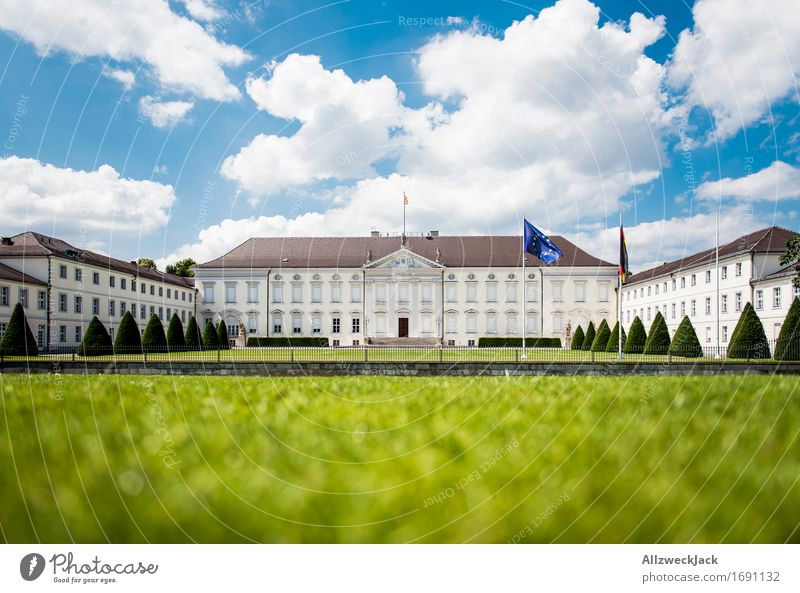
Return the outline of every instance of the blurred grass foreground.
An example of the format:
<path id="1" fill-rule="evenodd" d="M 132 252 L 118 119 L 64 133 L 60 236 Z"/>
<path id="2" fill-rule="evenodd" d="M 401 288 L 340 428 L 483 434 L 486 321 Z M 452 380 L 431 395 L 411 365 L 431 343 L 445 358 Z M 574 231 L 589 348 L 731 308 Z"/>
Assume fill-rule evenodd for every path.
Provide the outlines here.
<path id="1" fill-rule="evenodd" d="M 0 422 L 0 534 L 9 542 L 800 542 L 800 404 L 797 378 L 764 376 L 591 378 L 402 378 L 368 377 L 284 379 L 206 377 L 30 376 L 0 374 L 3 413 Z"/>

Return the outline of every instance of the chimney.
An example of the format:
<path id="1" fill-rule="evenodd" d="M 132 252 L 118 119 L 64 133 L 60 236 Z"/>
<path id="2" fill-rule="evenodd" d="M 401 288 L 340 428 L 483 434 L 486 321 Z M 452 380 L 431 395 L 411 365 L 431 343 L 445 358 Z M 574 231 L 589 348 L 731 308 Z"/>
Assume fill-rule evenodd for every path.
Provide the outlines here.
<path id="1" fill-rule="evenodd" d="M 431 230 L 429 234 L 430 234 L 431 237 L 438 237 L 439 235 L 439 231 L 437 230 Z"/>
<path id="2" fill-rule="evenodd" d="M 370 235 L 372 237 L 378 237 L 380 236 L 380 232 L 377 230 L 371 230 Z"/>

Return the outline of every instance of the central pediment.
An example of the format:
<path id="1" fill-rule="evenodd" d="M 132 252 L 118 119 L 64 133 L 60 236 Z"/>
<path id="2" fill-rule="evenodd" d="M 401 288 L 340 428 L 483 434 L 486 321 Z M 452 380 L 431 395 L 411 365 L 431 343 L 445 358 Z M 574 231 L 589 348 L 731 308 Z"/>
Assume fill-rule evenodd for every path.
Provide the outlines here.
<path id="1" fill-rule="evenodd" d="M 408 249 L 403 247 L 374 261 L 368 262 L 362 267 L 368 269 L 407 270 L 424 269 L 443 269 L 443 265 L 426 258 Z"/>

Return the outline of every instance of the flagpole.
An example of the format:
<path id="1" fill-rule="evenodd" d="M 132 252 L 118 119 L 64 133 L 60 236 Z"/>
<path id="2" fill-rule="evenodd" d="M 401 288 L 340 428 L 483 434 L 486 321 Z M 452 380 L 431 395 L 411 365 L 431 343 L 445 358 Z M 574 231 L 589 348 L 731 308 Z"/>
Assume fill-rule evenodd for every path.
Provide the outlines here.
<path id="1" fill-rule="evenodd" d="M 525 236 L 525 216 L 523 213 L 523 230 L 521 238 L 522 275 L 522 323 L 523 327 L 522 334 L 522 348 L 521 359 L 524 360 L 527 358 L 526 351 L 526 331 L 527 325 L 526 318 L 527 320 L 526 311 L 526 280 L 525 263 L 526 255 L 524 238 Z"/>
<path id="2" fill-rule="evenodd" d="M 621 304 L 622 300 L 621 293 L 622 283 L 623 263 L 620 258 L 620 268 L 618 271 L 618 304 L 617 302 L 618 310 L 618 354 L 617 359 L 622 361 L 622 336 L 623 332 L 622 323 Z M 621 208 L 619 214 L 620 242 L 622 241 L 622 219 Z M 622 255 L 620 248 L 620 256 Z"/>
<path id="3" fill-rule="evenodd" d="M 405 192 L 403 192 L 403 236 L 405 239 L 406 233 L 406 214 L 407 198 Z"/>
<path id="4" fill-rule="evenodd" d="M 716 213 L 715 230 L 715 249 L 716 299 L 715 309 L 716 315 L 716 352 L 714 358 L 718 359 L 721 357 L 720 346 L 720 320 L 719 316 L 720 306 L 720 296 L 719 292 L 720 288 L 719 257 L 719 206 Z"/>

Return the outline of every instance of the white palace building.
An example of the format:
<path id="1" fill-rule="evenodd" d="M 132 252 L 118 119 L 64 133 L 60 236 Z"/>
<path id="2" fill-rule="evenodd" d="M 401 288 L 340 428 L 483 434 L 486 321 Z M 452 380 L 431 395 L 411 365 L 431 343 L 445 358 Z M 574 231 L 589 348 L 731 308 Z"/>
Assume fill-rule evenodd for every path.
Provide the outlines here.
<path id="1" fill-rule="evenodd" d="M 437 231 L 415 236 L 386 236 L 374 231 L 367 237 L 254 237 L 219 258 L 196 266 L 199 321 L 225 319 L 231 337 L 242 343 L 244 335 L 264 337 L 327 337 L 334 346 L 404 343 L 472 346 L 483 336 L 521 336 L 524 309 L 528 336 L 563 337 L 568 322 L 573 327 L 616 318 L 617 266 L 590 255 L 561 236 L 551 237 L 564 254 L 555 266 L 544 266 L 533 255 L 526 255 L 526 290 L 523 296 L 521 245 L 520 236 L 441 236 Z"/>

